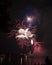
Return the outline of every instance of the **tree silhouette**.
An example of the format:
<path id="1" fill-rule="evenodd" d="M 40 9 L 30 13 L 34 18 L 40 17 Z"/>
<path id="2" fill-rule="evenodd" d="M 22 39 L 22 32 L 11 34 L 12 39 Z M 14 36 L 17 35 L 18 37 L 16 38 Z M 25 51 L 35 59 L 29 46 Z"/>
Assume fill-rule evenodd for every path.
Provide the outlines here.
<path id="1" fill-rule="evenodd" d="M 49 60 L 48 55 L 45 60 L 46 65 L 52 65 L 50 59 Z"/>

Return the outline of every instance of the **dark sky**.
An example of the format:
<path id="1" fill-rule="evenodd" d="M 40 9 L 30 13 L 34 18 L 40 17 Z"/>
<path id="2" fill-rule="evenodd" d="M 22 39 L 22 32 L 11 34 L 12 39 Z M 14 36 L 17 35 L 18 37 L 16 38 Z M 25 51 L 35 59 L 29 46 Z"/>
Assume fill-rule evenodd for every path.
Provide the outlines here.
<path id="1" fill-rule="evenodd" d="M 22 18 L 22 17 L 20 13 L 21 13 L 21 11 L 23 11 L 26 8 L 32 7 L 32 8 L 37 8 L 38 10 L 40 10 L 41 13 L 40 32 L 39 33 L 40 33 L 40 37 L 42 41 L 44 41 L 46 43 L 44 45 L 46 49 L 50 53 L 48 54 L 50 58 L 52 58 L 52 3 L 51 0 L 13 0 L 11 1 L 11 5 L 10 5 L 11 7 L 9 7 L 10 8 L 10 16 L 12 20 L 14 19 L 17 18 L 17 15 L 19 18 Z M 7 18 L 5 18 L 5 19 L 3 18 L 2 19 L 6 20 L 6 22 L 4 22 L 2 23 L 1 21 L 0 25 L 2 25 L 1 27 L 2 30 L 6 30 L 8 26 L 7 25 L 6 23 L 7 23 L 7 20 L 6 20 Z M 9 46 L 7 45 L 7 46 L 11 48 L 12 47 L 12 44 L 9 44 Z M 12 42 L 13 43 L 13 46 L 15 46 L 14 43 Z M 4 39 L 4 37 L 1 38 Z M 4 28 L 2 28 L 4 26 Z M 5 43 L 6 41 L 4 41 Z M 2 45 L 1 46 L 3 48 Z M 14 49 L 16 48 L 14 47 Z M 4 8 L 5 11 L 5 8 Z M 5 6 L 5 7 L 7 7 Z M 3 42 L 3 41 L 1 43 Z M 4 47 L 6 49 L 6 48 Z M 6 51 L 8 51 L 6 50 Z M 8 0 L 9 1 L 9 0 Z M 3 9 L 3 8 L 2 8 Z M 5 14 L 4 14 L 5 15 Z M 21 16 L 21 17 L 20 16 Z M 2 25 L 3 24 L 3 25 Z M 4 34 L 5 35 L 5 34 Z M 2 36 L 2 35 L 1 35 Z M 1 40 L 1 39 L 0 39 Z M 7 39 L 8 40 L 8 39 Z M 14 40 L 13 40 L 14 41 Z M 9 42 L 8 42 L 9 43 Z M 11 47 L 10 46 L 11 46 Z"/>
<path id="2" fill-rule="evenodd" d="M 20 13 L 20 12 L 26 8 L 31 7 L 32 8 L 45 9 L 46 7 L 50 7 L 51 5 L 51 0 L 46 0 L 48 1 L 44 0 L 18 0 L 20 1 L 17 0 L 13 1 L 15 0 L 12 0 L 13 4 L 12 2 L 12 13 L 11 11 L 12 17 L 15 17 Z M 15 16 L 13 16 L 13 15 L 14 15 Z"/>

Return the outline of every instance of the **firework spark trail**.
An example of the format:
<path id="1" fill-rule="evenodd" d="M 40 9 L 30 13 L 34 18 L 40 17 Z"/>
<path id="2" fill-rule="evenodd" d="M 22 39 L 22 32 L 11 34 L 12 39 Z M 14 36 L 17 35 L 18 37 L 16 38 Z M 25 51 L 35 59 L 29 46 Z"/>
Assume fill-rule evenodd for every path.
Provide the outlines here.
<path id="1" fill-rule="evenodd" d="M 29 28 L 26 29 L 25 30 L 23 29 L 19 29 L 18 32 L 20 34 L 15 37 L 18 38 L 24 38 L 28 39 L 33 37 L 35 35 L 33 34 L 29 31 L 28 32 Z"/>

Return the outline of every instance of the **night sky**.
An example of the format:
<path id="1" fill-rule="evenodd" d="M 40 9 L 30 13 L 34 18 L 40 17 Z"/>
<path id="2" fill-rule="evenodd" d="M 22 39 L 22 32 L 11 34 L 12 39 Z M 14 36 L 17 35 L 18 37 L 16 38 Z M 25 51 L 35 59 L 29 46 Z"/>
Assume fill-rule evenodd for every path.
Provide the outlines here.
<path id="1" fill-rule="evenodd" d="M 17 17 L 22 20 L 24 18 L 22 16 L 24 16 L 24 14 L 22 15 L 22 12 L 25 11 L 26 8 L 35 8 L 39 10 L 41 15 L 40 20 L 40 29 L 39 27 L 40 31 L 38 31 L 40 36 L 40 40 L 46 43 L 44 43 L 45 48 L 47 51 L 47 53 L 51 59 L 52 61 L 52 4 L 51 0 L 10 0 L 12 1 L 8 0 L 8 3 L 7 0 L 3 1 L 5 0 L 2 0 L 0 3 L 1 7 L 0 5 L 1 9 L 0 12 L 0 31 L 1 31 L 0 35 L 0 39 L 1 43 L 0 44 L 1 52 L 4 51 L 4 53 L 7 52 L 7 48 L 8 50 L 9 51 L 14 50 L 14 52 L 18 51 L 16 50 L 17 48 L 15 43 L 14 45 L 14 41 L 16 44 L 15 39 L 10 39 L 11 42 L 10 43 L 7 37 L 7 33 L 9 30 L 7 29 L 11 26 L 12 28 L 12 25 L 16 23 L 12 22 L 10 21 L 13 20 L 17 18 Z M 7 38 L 8 41 L 6 41 Z M 7 12 L 6 10 L 7 8 Z M 3 4 L 4 3 L 6 4 Z"/>

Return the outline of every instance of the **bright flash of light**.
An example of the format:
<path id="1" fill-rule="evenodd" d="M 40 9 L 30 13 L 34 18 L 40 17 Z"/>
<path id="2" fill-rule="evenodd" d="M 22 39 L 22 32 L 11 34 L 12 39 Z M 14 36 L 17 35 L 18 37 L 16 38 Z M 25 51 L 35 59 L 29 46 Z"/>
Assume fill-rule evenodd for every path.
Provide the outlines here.
<path id="1" fill-rule="evenodd" d="M 19 29 L 18 32 L 20 34 L 16 36 L 16 38 L 20 38 L 24 39 L 24 38 L 28 39 L 33 37 L 35 35 L 31 33 L 31 30 L 30 32 L 28 27 L 27 29 Z"/>
<path id="2" fill-rule="evenodd" d="M 23 34 L 24 34 L 25 30 L 24 32 L 24 29 L 20 29 L 19 28 L 18 33 Z"/>
<path id="3" fill-rule="evenodd" d="M 34 17 L 30 16 L 27 16 L 27 21 L 31 22 L 31 20 L 32 22 Z"/>

